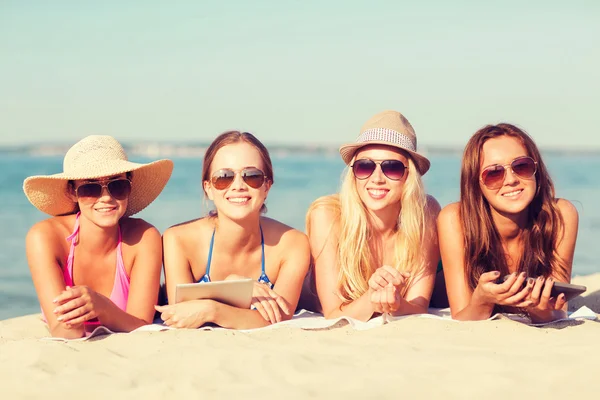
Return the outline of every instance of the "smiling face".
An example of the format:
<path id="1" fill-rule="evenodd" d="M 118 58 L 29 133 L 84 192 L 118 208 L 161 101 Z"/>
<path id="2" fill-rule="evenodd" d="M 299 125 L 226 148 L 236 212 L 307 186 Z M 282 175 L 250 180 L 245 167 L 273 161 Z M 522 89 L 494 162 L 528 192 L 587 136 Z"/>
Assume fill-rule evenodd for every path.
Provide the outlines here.
<path id="1" fill-rule="evenodd" d="M 238 142 L 221 147 L 216 153 L 209 169 L 209 179 L 203 182 L 204 189 L 209 199 L 213 201 L 219 215 L 223 215 L 233 220 L 241 220 L 251 216 L 258 216 L 265 201 L 272 182 L 265 179 L 264 183 L 258 188 L 252 187 L 256 181 L 257 170 L 264 171 L 264 166 L 260 152 L 252 145 L 246 142 Z M 230 186 L 223 188 L 218 182 L 213 183 L 212 178 L 216 176 L 223 177 L 232 171 L 235 173 Z M 243 179 L 243 175 L 248 175 L 247 182 Z"/>
<path id="2" fill-rule="evenodd" d="M 77 202 L 82 216 L 90 220 L 100 227 L 109 227 L 117 225 L 119 220 L 126 213 L 128 204 L 131 186 L 127 180 L 127 176 L 124 172 L 123 174 L 94 179 L 74 181 L 71 194 L 73 201 Z"/>
<path id="3" fill-rule="evenodd" d="M 403 192 L 403 187 L 409 172 L 407 168 L 401 179 L 397 180 L 390 179 L 383 171 L 380 162 L 387 160 L 393 160 L 402 162 L 408 168 L 408 158 L 404 153 L 392 146 L 380 145 L 370 145 L 362 148 L 357 151 L 354 158 L 354 162 L 365 159 L 374 161 L 377 163 L 374 171 L 368 178 L 362 179 L 355 178 L 356 189 L 360 198 L 367 209 L 373 212 L 377 212 L 386 211 L 393 208 L 395 212 L 400 210 L 400 204 Z"/>
<path id="4" fill-rule="evenodd" d="M 517 158 L 530 156 L 519 139 L 511 136 L 502 135 L 498 137 L 489 139 L 483 144 L 482 151 L 482 159 L 480 173 L 486 168 L 492 165 L 506 165 L 504 179 L 500 187 L 496 189 L 487 188 L 480 180 L 480 187 L 483 195 L 490 205 L 493 213 L 505 215 L 516 215 L 522 213 L 527 208 L 534 198 L 536 194 L 536 179 L 535 175 L 529 178 L 525 178 L 514 173 L 510 167 L 510 163 Z"/>

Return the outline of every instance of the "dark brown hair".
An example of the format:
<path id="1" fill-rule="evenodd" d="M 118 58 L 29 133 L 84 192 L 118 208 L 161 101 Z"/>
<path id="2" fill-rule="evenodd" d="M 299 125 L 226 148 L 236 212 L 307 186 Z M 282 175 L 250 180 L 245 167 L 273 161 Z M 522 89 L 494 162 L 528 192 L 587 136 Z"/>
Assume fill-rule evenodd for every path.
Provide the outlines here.
<path id="1" fill-rule="evenodd" d="M 536 194 L 528 208 L 528 219 L 522 238 L 524 251 L 519 261 L 517 271 L 526 272 L 529 277 L 542 276 L 548 277 L 553 271 L 560 273 L 564 272 L 564 263 L 556 253 L 559 236 L 563 234 L 564 223 L 556 204 L 554 186 L 534 140 L 525 132 L 512 124 L 502 123 L 497 125 L 488 125 L 480 129 L 471 137 L 464 150 L 461 169 L 460 214 L 464 235 L 465 275 L 471 289 L 474 290 L 482 273 L 497 270 L 501 272 L 501 276 L 508 274 L 508 267 L 505 253 L 500 236 L 493 221 L 489 204 L 483 195 L 480 185 L 480 178 L 482 158 L 482 147 L 487 140 L 502 136 L 514 137 L 522 143 L 530 157 L 537 162 L 536 180 L 537 188 Z"/>
<path id="2" fill-rule="evenodd" d="M 263 171 L 267 180 L 272 184 L 274 180 L 272 162 L 267 148 L 252 134 L 247 132 L 233 131 L 229 131 L 221 134 L 213 141 L 207 149 L 203 160 L 202 173 L 202 181 L 205 182 L 210 180 L 210 168 L 217 152 L 222 148 L 228 145 L 243 142 L 251 145 L 258 150 L 259 153 L 263 162 Z M 261 208 L 261 212 L 266 212 L 266 207 L 264 204 Z"/>

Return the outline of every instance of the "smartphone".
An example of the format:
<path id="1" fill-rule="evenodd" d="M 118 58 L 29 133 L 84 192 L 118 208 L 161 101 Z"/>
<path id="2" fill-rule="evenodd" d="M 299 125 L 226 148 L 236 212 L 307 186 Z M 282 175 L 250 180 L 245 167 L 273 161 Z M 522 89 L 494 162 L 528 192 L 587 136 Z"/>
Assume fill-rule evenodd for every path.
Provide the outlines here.
<path id="1" fill-rule="evenodd" d="M 564 293 L 566 302 L 584 293 L 587 289 L 585 286 L 555 281 L 552 288 L 551 293 L 551 297 L 556 298 L 559 294 Z M 507 275 L 503 277 L 502 282 L 506 281 L 511 275 Z M 523 288 L 527 285 L 527 280 L 525 280 L 523 284 Z"/>
<path id="2" fill-rule="evenodd" d="M 551 293 L 551 297 L 557 297 L 559 294 L 564 293 L 566 301 L 568 301 L 584 293 L 588 289 L 584 286 L 555 281 L 552 288 Z"/>

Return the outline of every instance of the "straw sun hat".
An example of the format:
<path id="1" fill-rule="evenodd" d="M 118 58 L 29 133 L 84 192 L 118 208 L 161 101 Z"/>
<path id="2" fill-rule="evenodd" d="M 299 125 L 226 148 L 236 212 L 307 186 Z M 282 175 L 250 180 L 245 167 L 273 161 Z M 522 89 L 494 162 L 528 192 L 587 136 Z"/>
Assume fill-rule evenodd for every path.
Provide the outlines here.
<path id="1" fill-rule="evenodd" d="M 375 144 L 379 144 L 391 146 L 401 149 L 409 154 L 415 163 L 420 174 L 423 175 L 427 172 L 430 166 L 430 162 L 428 159 L 417 152 L 417 139 L 413 128 L 407 119 L 400 113 L 396 111 L 383 111 L 370 118 L 362 127 L 356 142 L 347 144 L 340 147 L 340 153 L 345 163 L 349 166 L 352 161 L 357 150 L 365 146 Z"/>
<path id="2" fill-rule="evenodd" d="M 92 135 L 83 139 L 71 147 L 64 157 L 62 173 L 43 176 L 32 176 L 25 179 L 23 187 L 25 193 L 30 202 L 41 211 L 54 216 L 74 213 L 77 209 L 77 205 L 68 194 L 68 180 L 96 179 L 133 171 L 131 191 L 125 216 L 130 216 L 144 209 L 160 194 L 170 178 L 173 168 L 173 162 L 166 159 L 143 164 L 128 161 L 126 153 L 120 143 L 111 136 Z"/>

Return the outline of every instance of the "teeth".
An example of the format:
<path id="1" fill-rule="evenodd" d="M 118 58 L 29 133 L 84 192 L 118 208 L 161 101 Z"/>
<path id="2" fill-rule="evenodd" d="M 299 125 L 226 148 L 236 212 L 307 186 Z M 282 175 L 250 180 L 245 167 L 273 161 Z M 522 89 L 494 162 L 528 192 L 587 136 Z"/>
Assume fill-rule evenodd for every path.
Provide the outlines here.
<path id="1" fill-rule="evenodd" d="M 521 188 L 520 190 L 518 190 L 506 193 L 501 196 L 509 197 L 512 197 L 517 195 L 521 193 L 522 192 Z"/>
<path id="2" fill-rule="evenodd" d="M 96 211 L 101 212 L 108 212 L 113 210 L 113 208 L 98 208 L 100 209 L 96 209 Z"/>
<path id="3" fill-rule="evenodd" d="M 368 189 L 368 192 L 375 196 L 382 196 L 386 194 L 387 192 L 387 190 L 379 189 Z"/>
<path id="4" fill-rule="evenodd" d="M 235 203 L 242 204 L 240 203 L 245 203 L 249 201 L 249 198 L 230 198 L 229 201 Z"/>

